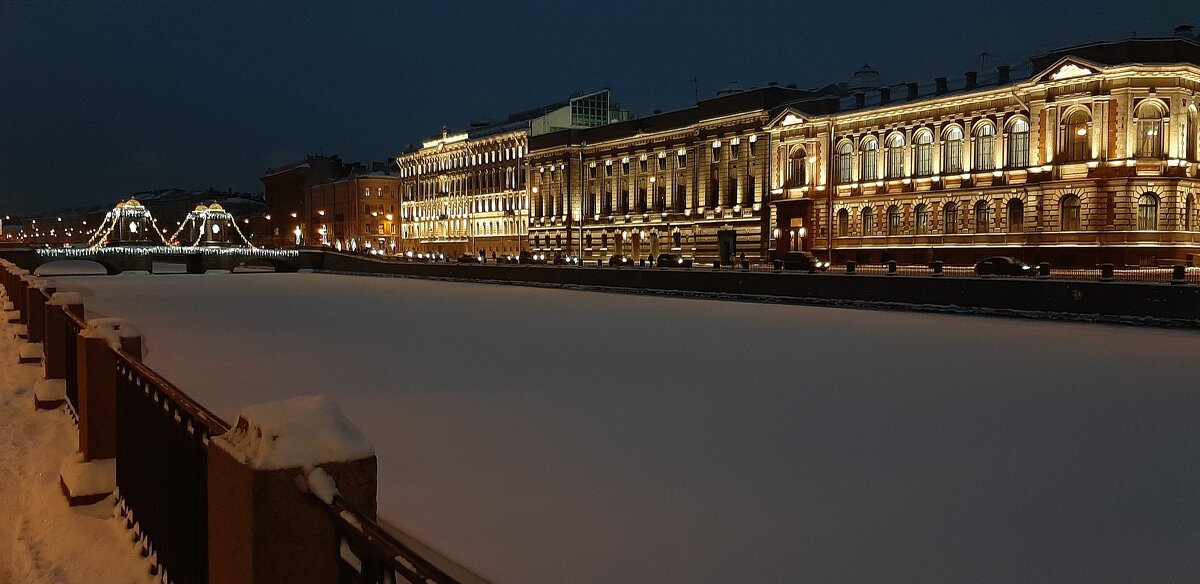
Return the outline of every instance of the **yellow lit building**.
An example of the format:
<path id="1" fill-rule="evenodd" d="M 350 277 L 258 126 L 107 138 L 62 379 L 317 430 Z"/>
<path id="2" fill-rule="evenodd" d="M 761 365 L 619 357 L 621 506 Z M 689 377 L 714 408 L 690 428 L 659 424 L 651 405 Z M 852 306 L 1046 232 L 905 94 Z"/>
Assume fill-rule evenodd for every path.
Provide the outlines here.
<path id="1" fill-rule="evenodd" d="M 605 90 L 575 96 L 566 101 L 511 115 L 501 123 L 479 122 L 465 132 L 453 133 L 444 128 L 441 135 L 423 143 L 421 148 L 398 156 L 403 196 L 401 215 L 401 246 L 404 251 L 440 253 L 450 257 L 466 254 L 492 256 L 515 254 L 527 249 L 530 203 L 527 182 L 526 158 L 529 136 L 570 128 L 585 128 L 599 126 L 626 118 L 628 114 L 611 102 L 610 90 Z"/>
<path id="2" fill-rule="evenodd" d="M 1061 265 L 1189 263 L 1200 251 L 1199 166 L 1200 44 L 1186 38 L 1148 38 L 1078 46 L 1033 58 L 1023 65 L 920 84 L 882 85 L 865 69 L 853 84 L 803 92 L 775 86 L 728 94 L 683 110 L 604 127 L 532 137 L 528 171 L 531 197 L 529 244 L 533 249 L 600 259 L 619 254 L 636 259 L 670 251 L 703 261 L 739 256 L 763 260 L 798 249 L 835 261 L 922 263 L 933 260 L 967 263 L 989 255 L 1009 255 Z"/>

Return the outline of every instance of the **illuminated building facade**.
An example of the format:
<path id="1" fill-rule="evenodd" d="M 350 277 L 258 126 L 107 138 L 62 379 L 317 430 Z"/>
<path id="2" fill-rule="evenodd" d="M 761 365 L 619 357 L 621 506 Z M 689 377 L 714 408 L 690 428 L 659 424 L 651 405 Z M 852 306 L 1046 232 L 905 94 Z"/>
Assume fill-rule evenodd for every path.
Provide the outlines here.
<path id="1" fill-rule="evenodd" d="M 402 247 L 405 251 L 442 253 L 448 256 L 471 254 L 503 256 L 525 250 L 529 224 L 529 196 L 526 158 L 529 137 L 565 129 L 594 127 L 625 119 L 629 116 L 612 102 L 608 89 L 572 97 L 566 101 L 511 115 L 501 123 L 478 122 L 465 132 L 451 133 L 444 128 L 441 135 L 423 143 L 421 148 L 397 157 L 403 195 L 401 218 Z"/>
<path id="2" fill-rule="evenodd" d="M 968 262 L 999 253 L 1059 265 L 1188 263 L 1200 250 L 1199 167 L 1200 157 L 1200 45 L 1188 38 L 1158 38 L 1083 45 L 1033 58 L 1024 66 L 966 73 L 962 79 L 938 78 L 932 86 L 860 83 L 810 92 L 768 87 L 721 96 L 688 109 L 589 130 L 562 132 L 531 138 L 528 168 L 531 201 L 529 247 L 549 253 L 580 254 L 586 259 L 625 255 L 635 260 L 670 251 L 700 260 L 767 259 L 792 250 L 812 251 L 833 261 Z"/>
<path id="3" fill-rule="evenodd" d="M 758 258 L 766 253 L 771 134 L 765 130 L 778 108 L 787 103 L 806 103 L 810 108 L 824 112 L 837 103 L 822 92 L 803 91 L 788 87 L 771 86 L 743 91 L 731 90 L 689 108 L 591 129 L 562 132 L 533 137 L 529 159 L 530 211 L 529 246 L 533 251 L 552 255 L 577 255 L 586 260 L 622 255 L 636 261 L 669 252 L 693 257 L 730 259 L 740 254 Z"/>
<path id="4" fill-rule="evenodd" d="M 353 165 L 348 176 L 310 185 L 305 188 L 304 207 L 308 213 L 304 231 L 312 236 L 308 244 L 328 246 L 341 250 L 358 251 L 381 251 L 385 253 L 397 253 L 399 237 L 399 200 L 400 178 L 394 170 L 387 170 L 384 164 L 375 163 L 370 172 L 360 165 Z"/>

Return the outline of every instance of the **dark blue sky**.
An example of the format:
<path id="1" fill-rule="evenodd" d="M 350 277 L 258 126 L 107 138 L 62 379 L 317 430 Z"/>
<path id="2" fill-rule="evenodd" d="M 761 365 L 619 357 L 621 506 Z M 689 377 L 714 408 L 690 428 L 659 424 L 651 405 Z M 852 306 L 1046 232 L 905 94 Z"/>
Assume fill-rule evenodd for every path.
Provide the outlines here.
<path id="1" fill-rule="evenodd" d="M 443 124 L 460 129 L 473 117 L 494 117 L 561 99 L 571 92 L 607 85 L 635 115 L 687 106 L 694 101 L 693 78 L 703 98 L 734 80 L 745 87 L 776 81 L 808 87 L 845 80 L 865 62 L 879 69 L 887 82 L 922 81 L 977 68 L 981 51 L 997 56 L 988 63 L 1086 41 L 1138 36 L 1166 36 L 1178 23 L 1200 24 L 1200 11 L 1191 0 L 1162 0 L 1150 3 L 1013 1 L 980 12 L 971 2 L 899 2 L 691 1 L 581 2 L 533 0 L 516 3 L 449 1 L 338 2 L 150 1 L 94 2 L 0 0 L 0 215 L 112 202 L 133 191 L 173 187 L 261 191 L 261 171 L 318 151 L 360 161 L 381 160 L 437 132 Z"/>

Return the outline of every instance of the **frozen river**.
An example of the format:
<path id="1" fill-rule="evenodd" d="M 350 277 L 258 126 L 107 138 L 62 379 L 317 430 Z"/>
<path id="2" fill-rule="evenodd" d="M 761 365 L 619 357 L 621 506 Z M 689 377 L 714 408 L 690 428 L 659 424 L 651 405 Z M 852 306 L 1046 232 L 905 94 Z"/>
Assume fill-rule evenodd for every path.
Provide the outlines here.
<path id="1" fill-rule="evenodd" d="M 878 582 L 1179 582 L 1200 579 L 1200 393 L 1194 381 L 1200 338 L 1195 332 L 961 316 L 707 301 L 418 280 L 305 274 L 128 275 L 54 278 L 60 288 L 83 291 L 89 314 L 129 318 L 145 334 L 148 364 L 230 422 L 245 405 L 316 393 L 329 394 L 375 443 L 380 462 L 380 512 L 387 519 L 498 584 Z"/>

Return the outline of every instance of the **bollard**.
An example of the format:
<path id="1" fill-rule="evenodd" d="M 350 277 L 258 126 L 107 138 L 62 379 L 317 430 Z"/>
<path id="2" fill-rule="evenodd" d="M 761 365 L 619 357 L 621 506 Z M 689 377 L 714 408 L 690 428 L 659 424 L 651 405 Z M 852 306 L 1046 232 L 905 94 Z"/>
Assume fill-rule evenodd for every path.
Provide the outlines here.
<path id="1" fill-rule="evenodd" d="M 1100 282 L 1110 282 L 1114 280 L 1114 268 L 1113 264 L 1107 263 L 1100 265 L 1101 271 Z"/>
<path id="2" fill-rule="evenodd" d="M 936 277 L 944 276 L 944 266 L 942 261 L 935 261 L 931 262 L 930 266 L 932 270 L 932 275 Z"/>
<path id="3" fill-rule="evenodd" d="M 780 272 L 783 270 L 784 262 L 781 260 L 777 259 L 772 262 L 774 272 Z"/>
<path id="4" fill-rule="evenodd" d="M 1050 270 L 1050 266 L 1049 262 L 1042 262 L 1038 264 L 1038 272 L 1037 279 L 1049 279 L 1051 276 Z"/>
<path id="5" fill-rule="evenodd" d="M 1181 265 L 1174 265 L 1171 283 L 1177 285 L 1181 285 L 1186 283 L 1186 273 L 1185 266 Z"/>
<path id="6" fill-rule="evenodd" d="M 856 266 L 856 261 L 851 260 L 846 262 L 845 266 L 847 275 L 851 275 L 855 274 Z"/>
<path id="7" fill-rule="evenodd" d="M 373 521 L 376 517 L 377 461 L 372 444 L 347 420 L 335 404 L 324 396 L 311 396 L 245 408 L 231 431 L 212 438 L 207 446 L 209 581 L 230 584 L 280 584 L 296 582 L 339 582 L 338 558 L 339 536 L 329 517 L 328 506 L 336 493 Z M 313 435 L 320 437 L 321 448 L 305 447 Z"/>
<path id="8" fill-rule="evenodd" d="M 893 276 L 897 275 L 897 268 L 898 266 L 896 260 L 889 260 L 886 262 L 887 270 L 886 275 Z"/>
<path id="9" fill-rule="evenodd" d="M 720 269 L 720 261 L 718 260 L 714 260 L 713 263 L 713 271 L 719 271 Z"/>
<path id="10" fill-rule="evenodd" d="M 641 268 L 645 268 L 646 266 L 646 261 L 643 257 L 642 259 L 639 259 L 639 267 Z"/>

